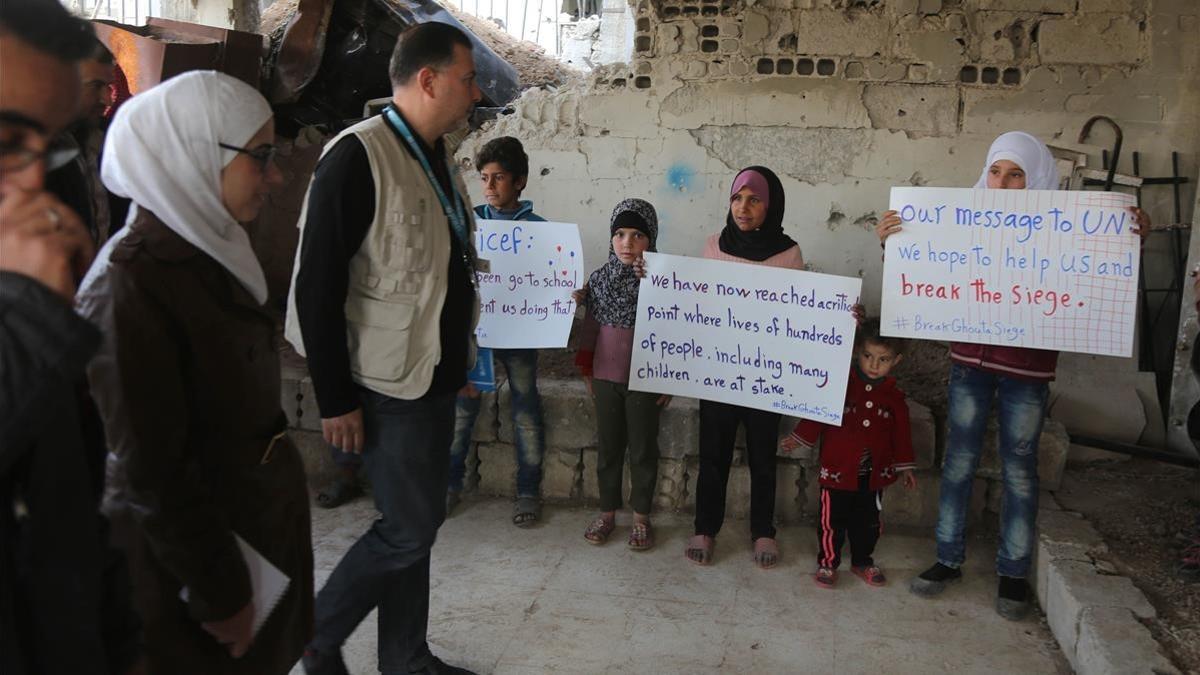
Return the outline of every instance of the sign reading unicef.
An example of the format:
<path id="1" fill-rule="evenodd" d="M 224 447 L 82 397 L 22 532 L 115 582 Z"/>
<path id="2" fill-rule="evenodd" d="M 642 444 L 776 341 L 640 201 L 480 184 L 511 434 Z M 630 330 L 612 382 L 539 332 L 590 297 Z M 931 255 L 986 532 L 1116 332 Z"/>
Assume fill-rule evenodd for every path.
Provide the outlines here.
<path id="1" fill-rule="evenodd" d="M 1136 313 L 1139 269 L 1139 237 L 1130 230 L 1137 225 L 1128 207 L 1134 205 L 1133 196 L 1110 192 L 932 188 L 892 188 L 891 204 L 903 221 L 903 230 L 887 239 L 883 280 L 881 328 L 887 335 L 1044 349 L 1130 357 Z"/>
<path id="2" fill-rule="evenodd" d="M 859 300 L 860 279 L 737 263 L 661 254 L 646 253 L 647 274 L 640 285 L 630 377 L 630 389 L 698 398 L 765 410 L 840 425 L 856 325 L 851 309 Z"/>
<path id="3" fill-rule="evenodd" d="M 581 243 L 577 225 L 551 222 L 488 220 L 476 220 L 476 246 L 480 257 L 488 261 L 488 269 L 477 273 L 481 307 L 480 319 L 476 333 L 480 346 L 494 348 L 561 348 L 566 346 L 575 311 L 571 293 L 583 284 Z"/>

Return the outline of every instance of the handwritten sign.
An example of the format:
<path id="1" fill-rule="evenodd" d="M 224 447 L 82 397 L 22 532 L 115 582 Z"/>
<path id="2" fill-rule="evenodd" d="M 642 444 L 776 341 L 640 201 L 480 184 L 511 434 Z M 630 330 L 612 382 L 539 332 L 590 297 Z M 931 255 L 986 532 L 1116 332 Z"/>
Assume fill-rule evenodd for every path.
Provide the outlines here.
<path id="1" fill-rule="evenodd" d="M 641 281 L 630 374 L 630 389 L 712 400 L 840 425 L 856 325 L 850 308 L 859 301 L 860 279 L 729 262 L 647 253 L 647 276 Z"/>
<path id="2" fill-rule="evenodd" d="M 903 230 L 887 239 L 883 280 L 881 329 L 889 335 L 1130 357 L 1136 313 L 1139 269 L 1139 237 L 1130 230 L 1137 225 L 1127 207 L 1134 205 L 1133 196 L 1110 192 L 932 188 L 892 188 L 891 205 L 903 219 Z"/>
<path id="3" fill-rule="evenodd" d="M 476 220 L 476 246 L 480 257 L 489 261 L 489 270 L 477 272 L 481 307 L 480 319 L 476 333 L 480 345 L 493 348 L 561 348 L 566 346 L 575 310 L 571 292 L 583 285 L 581 243 L 577 225 L 568 223 L 492 220 Z"/>

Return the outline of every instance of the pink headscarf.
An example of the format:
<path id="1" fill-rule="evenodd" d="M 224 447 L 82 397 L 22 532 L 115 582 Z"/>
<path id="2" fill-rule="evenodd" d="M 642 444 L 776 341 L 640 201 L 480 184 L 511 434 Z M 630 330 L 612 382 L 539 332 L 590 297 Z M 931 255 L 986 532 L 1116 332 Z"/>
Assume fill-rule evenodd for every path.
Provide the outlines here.
<path id="1" fill-rule="evenodd" d="M 762 202 L 764 207 L 769 207 L 769 188 L 767 180 L 762 174 L 751 169 L 746 169 L 739 173 L 735 179 L 731 188 L 730 199 L 745 187 L 749 187 L 752 193 Z"/>

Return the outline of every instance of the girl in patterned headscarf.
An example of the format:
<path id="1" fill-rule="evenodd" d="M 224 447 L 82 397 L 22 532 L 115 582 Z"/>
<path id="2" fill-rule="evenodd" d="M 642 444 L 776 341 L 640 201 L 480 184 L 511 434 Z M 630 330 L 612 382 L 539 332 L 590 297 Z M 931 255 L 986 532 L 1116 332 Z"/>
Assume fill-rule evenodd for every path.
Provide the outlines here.
<path id="1" fill-rule="evenodd" d="M 603 544 L 615 528 L 615 511 L 622 506 L 622 471 L 628 447 L 631 478 L 630 504 L 634 511 L 634 522 L 628 541 L 629 549 L 644 550 L 651 548 L 654 542 L 649 516 L 656 479 L 659 450 L 657 442 L 660 410 L 670 401 L 670 396 L 628 390 L 628 382 L 640 280 L 633 266 L 645 251 L 655 251 L 658 228 L 657 215 L 652 205 L 642 199 L 625 199 L 615 207 L 610 223 L 611 242 L 608 262 L 590 275 L 584 296 L 588 311 L 581 332 L 576 364 L 595 401 L 599 441 L 597 472 L 602 513 L 585 530 L 585 539 L 592 544 Z"/>

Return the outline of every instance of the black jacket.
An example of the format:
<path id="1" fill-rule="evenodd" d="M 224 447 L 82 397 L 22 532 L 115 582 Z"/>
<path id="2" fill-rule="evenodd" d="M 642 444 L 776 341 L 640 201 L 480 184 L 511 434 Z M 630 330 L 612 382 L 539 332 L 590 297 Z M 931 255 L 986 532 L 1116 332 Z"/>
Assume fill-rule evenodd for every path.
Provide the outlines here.
<path id="1" fill-rule="evenodd" d="M 82 382 L 85 366 L 100 344 L 99 330 L 76 315 L 70 306 L 40 283 L 20 274 L 0 272 L 0 671 L 6 674 L 119 673 L 128 669 L 140 656 L 140 625 L 130 607 L 130 589 L 123 559 L 107 544 L 107 526 L 99 511 L 105 450 L 102 430 Z"/>

